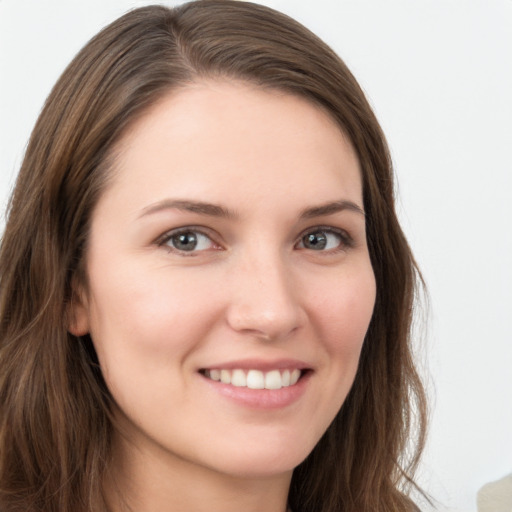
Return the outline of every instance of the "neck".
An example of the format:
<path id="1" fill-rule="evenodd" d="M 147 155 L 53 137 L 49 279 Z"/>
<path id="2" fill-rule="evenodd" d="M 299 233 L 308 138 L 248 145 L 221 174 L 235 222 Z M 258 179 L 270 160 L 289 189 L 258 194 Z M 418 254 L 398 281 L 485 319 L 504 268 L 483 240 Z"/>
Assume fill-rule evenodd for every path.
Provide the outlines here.
<path id="1" fill-rule="evenodd" d="M 179 458 L 172 454 L 166 453 L 156 446 L 135 446 L 125 439 L 118 439 L 115 444 L 113 463 L 106 486 L 107 495 L 113 512 L 172 512 L 190 510 L 197 512 L 262 512 L 287 512 L 287 498 L 292 472 L 275 475 L 231 475 Z"/>

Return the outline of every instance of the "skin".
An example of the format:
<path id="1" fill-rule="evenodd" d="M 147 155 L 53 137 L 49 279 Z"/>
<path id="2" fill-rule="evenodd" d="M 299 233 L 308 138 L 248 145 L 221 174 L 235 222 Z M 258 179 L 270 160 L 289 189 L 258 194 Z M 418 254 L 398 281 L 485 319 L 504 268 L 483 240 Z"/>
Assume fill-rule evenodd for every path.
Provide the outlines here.
<path id="1" fill-rule="evenodd" d="M 338 412 L 352 384 L 375 301 L 375 282 L 367 248 L 359 162 L 349 141 L 326 113 L 302 98 L 237 83 L 205 81 L 171 93 L 135 123 L 121 141 L 113 177 L 93 213 L 86 263 L 88 281 L 74 310 L 73 334 L 90 333 L 108 386 L 119 408 L 112 480 L 109 484 L 114 510 L 125 510 L 114 497 L 119 493 L 137 512 L 175 510 L 218 511 L 260 510 L 284 512 L 292 471 L 311 451 Z M 301 361 L 308 369 L 299 397 L 281 407 L 252 407 L 224 395 L 199 371 L 246 359 L 270 364 L 284 360 Z M 193 251 L 181 251 L 172 230 L 185 227 L 197 233 L 199 244 Z M 215 204 L 230 212 L 227 216 L 203 207 L 190 212 L 189 201 Z M 307 233 L 313 233 L 314 240 L 325 237 L 326 247 L 307 245 Z M 314 208 L 342 201 L 344 207 L 321 211 Z M 171 207 L 170 201 L 187 201 Z"/>

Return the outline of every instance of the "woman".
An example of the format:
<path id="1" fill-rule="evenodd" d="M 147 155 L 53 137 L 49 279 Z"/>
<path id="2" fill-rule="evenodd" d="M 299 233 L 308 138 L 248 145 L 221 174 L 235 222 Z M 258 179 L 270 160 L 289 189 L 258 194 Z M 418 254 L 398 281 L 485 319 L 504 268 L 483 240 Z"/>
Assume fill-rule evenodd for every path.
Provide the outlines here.
<path id="1" fill-rule="evenodd" d="M 424 440 L 425 398 L 410 354 L 409 333 L 417 272 L 394 211 L 392 171 L 384 136 L 359 86 L 339 58 L 304 27 L 269 8 L 242 2 L 207 0 L 171 9 L 155 6 L 134 10 L 108 26 L 87 44 L 63 74 L 48 99 L 33 132 L 11 202 L 1 250 L 1 423 L 0 508 L 7 511 L 194 510 L 345 511 L 414 510 L 407 494 Z M 404 458 L 415 413 L 418 418 L 412 457 Z"/>

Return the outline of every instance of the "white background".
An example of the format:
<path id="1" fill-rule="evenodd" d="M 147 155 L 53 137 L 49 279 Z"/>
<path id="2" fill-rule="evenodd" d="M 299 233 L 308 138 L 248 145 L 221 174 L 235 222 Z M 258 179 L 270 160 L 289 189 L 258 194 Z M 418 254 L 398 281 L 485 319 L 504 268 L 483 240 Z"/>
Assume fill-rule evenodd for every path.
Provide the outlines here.
<path id="1" fill-rule="evenodd" d="M 512 472 L 512 42 L 512 0 L 346 0 L 264 0 L 266 4 L 290 14 L 321 36 L 341 55 L 364 87 L 389 139 L 399 181 L 399 208 L 402 221 L 425 277 L 431 297 L 431 313 L 425 343 L 420 347 L 427 361 L 433 411 L 430 438 L 420 476 L 422 485 L 438 499 L 440 511 L 474 512 L 476 491 L 485 483 Z M 3 211 L 31 129 L 47 93 L 67 63 L 85 42 L 104 25 L 130 8 L 145 5 L 148 1 L 110 0 L 0 0 L 0 206 Z"/>

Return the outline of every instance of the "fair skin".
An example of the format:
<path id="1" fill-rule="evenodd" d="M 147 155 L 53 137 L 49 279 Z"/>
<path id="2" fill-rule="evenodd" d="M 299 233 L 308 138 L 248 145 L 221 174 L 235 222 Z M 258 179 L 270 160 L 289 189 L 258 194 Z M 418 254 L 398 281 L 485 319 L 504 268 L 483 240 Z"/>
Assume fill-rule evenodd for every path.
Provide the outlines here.
<path id="1" fill-rule="evenodd" d="M 137 512 L 186 510 L 203 511 L 284 512 L 292 470 L 308 455 L 338 412 L 352 384 L 375 301 L 375 281 L 367 249 L 359 163 L 349 141 L 325 112 L 301 98 L 237 83 L 210 80 L 171 93 L 135 123 L 121 141 L 113 175 L 94 212 L 86 258 L 87 284 L 74 311 L 73 334 L 91 334 L 106 383 L 118 406 L 119 431 L 114 443 L 114 466 L 109 487 L 114 511 L 125 510 L 113 497 L 116 491 Z"/>

